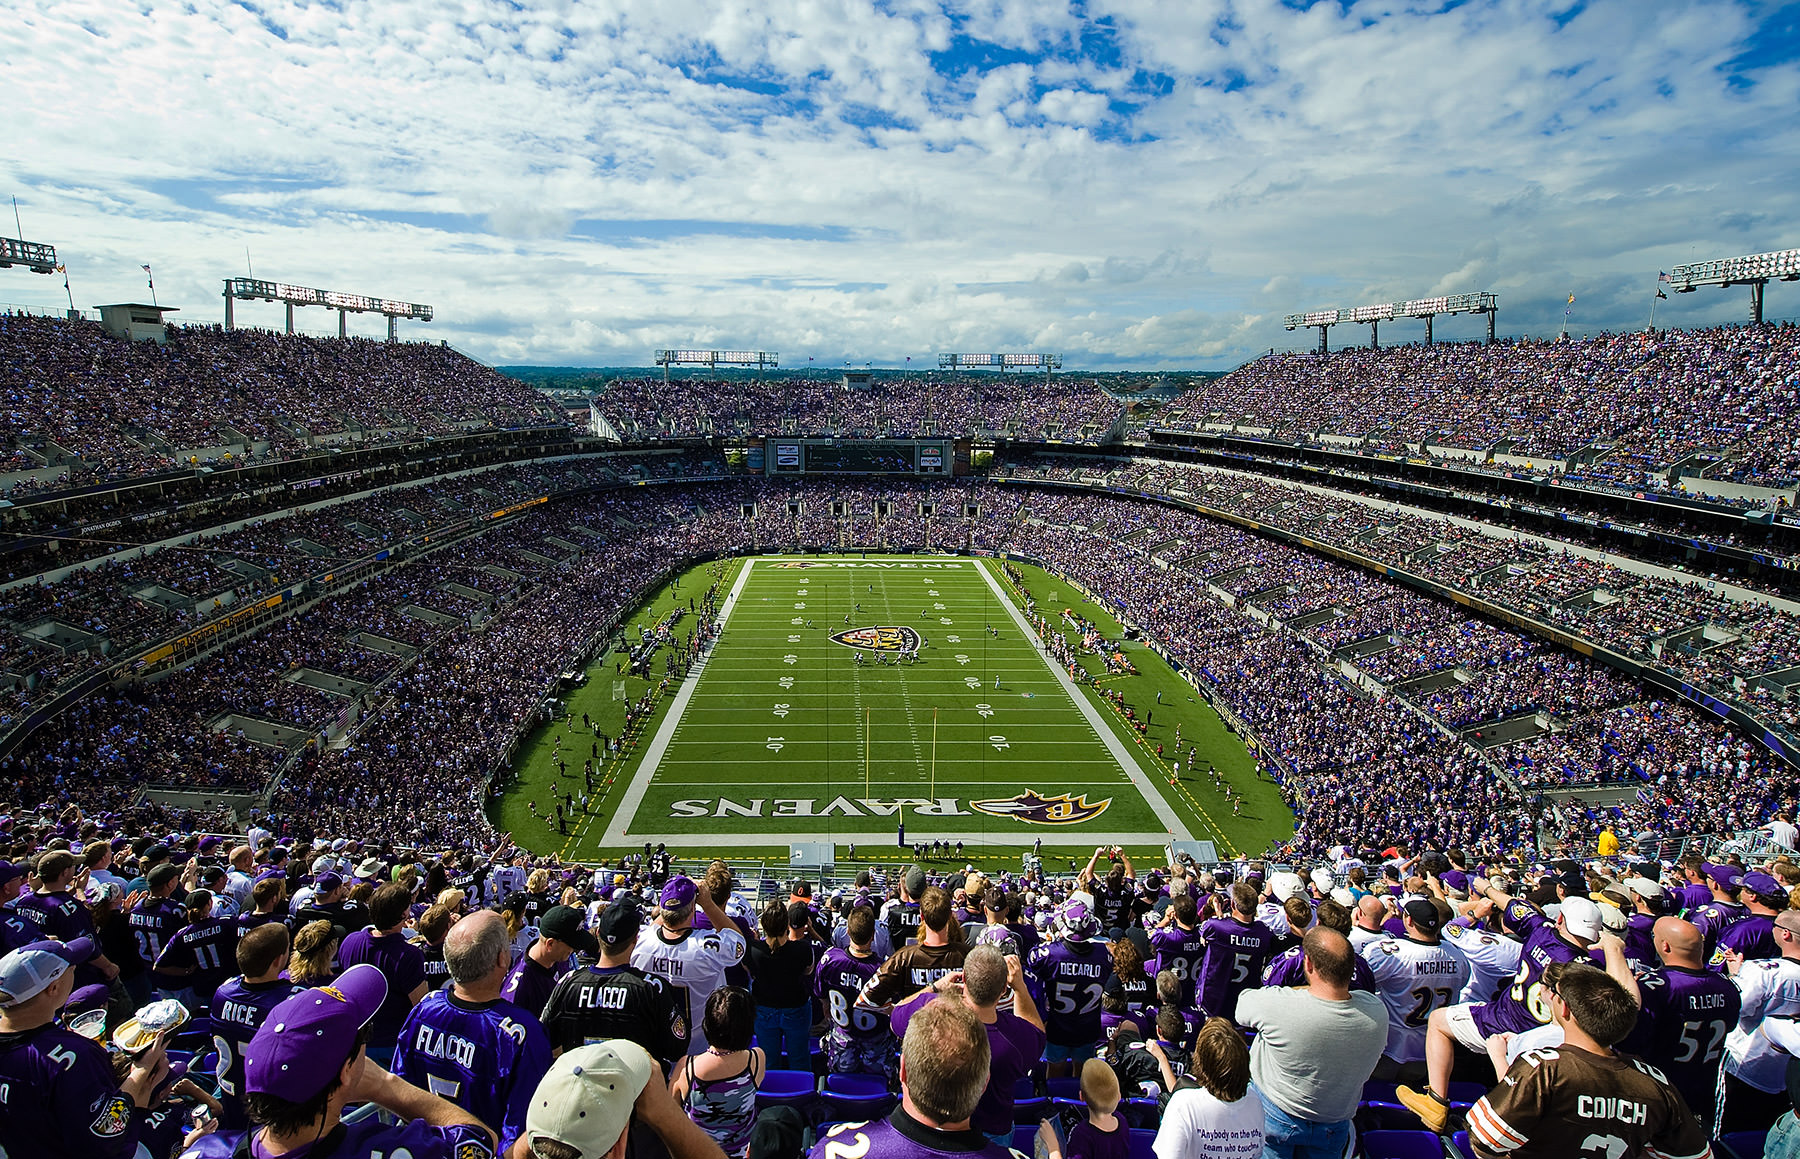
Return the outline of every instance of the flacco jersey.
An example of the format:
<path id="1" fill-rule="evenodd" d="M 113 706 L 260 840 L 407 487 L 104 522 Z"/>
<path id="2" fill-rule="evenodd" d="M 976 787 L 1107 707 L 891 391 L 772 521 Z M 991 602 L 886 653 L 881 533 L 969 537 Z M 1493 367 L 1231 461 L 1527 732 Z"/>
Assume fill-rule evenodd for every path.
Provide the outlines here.
<path id="1" fill-rule="evenodd" d="M 457 998 L 451 988 L 428 993 L 408 1015 L 399 1032 L 393 1070 L 405 1080 L 461 1106 L 498 1132 L 501 1153 L 506 1150 L 524 1129 L 526 1111 L 538 1077 L 550 1067 L 551 1046 L 535 1017 L 505 999 L 473 1004 Z"/>
<path id="2" fill-rule="evenodd" d="M 686 1005 L 678 1009 L 668 985 L 661 977 L 647 974 L 632 966 L 578 968 L 561 978 L 543 1008 L 543 1026 L 553 1048 L 568 1051 L 584 1045 L 620 1038 L 635 1042 L 664 1064 L 686 1055 L 688 1035 Z"/>
<path id="3" fill-rule="evenodd" d="M 1377 990 L 1389 1013 L 1387 1044 L 1383 1055 L 1399 1063 L 1424 1061 L 1426 1028 L 1431 1012 L 1457 1003 L 1470 975 L 1467 961 L 1441 943 L 1425 943 L 1408 939 L 1384 939 L 1367 946 L 1361 954 L 1375 978 Z"/>
<path id="4" fill-rule="evenodd" d="M 1274 949 L 1275 935 L 1260 921 L 1245 923 L 1234 917 L 1212 919 L 1202 924 L 1200 931 L 1208 946 L 1196 992 L 1197 1002 L 1208 1014 L 1233 1018 L 1238 997 L 1244 990 L 1257 986 L 1267 962 Z"/>

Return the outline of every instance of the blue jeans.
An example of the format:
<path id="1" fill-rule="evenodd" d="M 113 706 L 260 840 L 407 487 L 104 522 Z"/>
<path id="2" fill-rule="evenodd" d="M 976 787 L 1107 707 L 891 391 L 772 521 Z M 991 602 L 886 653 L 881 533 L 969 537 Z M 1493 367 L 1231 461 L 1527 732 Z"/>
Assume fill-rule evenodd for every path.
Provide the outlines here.
<path id="1" fill-rule="evenodd" d="M 1265 1096 L 1265 1136 L 1263 1159 L 1341 1159 L 1349 1153 L 1354 1137 L 1352 1122 L 1348 1120 L 1332 1123 L 1318 1123 L 1287 1115 Z"/>
<path id="2" fill-rule="evenodd" d="M 770 1069 L 811 1070 L 810 1052 L 808 1039 L 811 1022 L 811 1008 L 809 1004 L 790 1008 L 757 1006 L 755 1022 L 756 1043 L 765 1051 Z"/>

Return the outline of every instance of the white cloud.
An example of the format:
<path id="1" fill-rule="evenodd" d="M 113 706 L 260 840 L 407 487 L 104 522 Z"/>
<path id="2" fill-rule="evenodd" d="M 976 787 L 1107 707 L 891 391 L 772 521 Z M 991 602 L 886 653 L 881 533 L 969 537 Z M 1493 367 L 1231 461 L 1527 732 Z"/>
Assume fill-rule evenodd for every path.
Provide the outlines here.
<path id="1" fill-rule="evenodd" d="M 1081 7 L 971 0 L 946 8 L 916 0 L 795 0 L 771 6 L 675 0 L 260 3 L 26 0 L 0 29 L 15 116 L 4 170 L 21 198 L 27 236 L 57 243 L 83 305 L 140 294 L 136 267 L 147 260 L 186 319 L 217 317 L 219 278 L 240 272 L 248 245 L 259 274 L 434 303 L 440 320 L 428 332 L 493 361 L 642 363 L 660 343 L 717 340 L 821 358 L 891 361 L 940 349 L 1060 341 L 1071 364 L 1228 365 L 1261 349 L 1308 342 L 1279 328 L 1284 311 L 1454 289 L 1497 289 L 1503 332 L 1554 330 L 1569 289 L 1600 305 L 1581 328 L 1640 326 L 1655 272 L 1683 259 L 1800 244 L 1791 176 L 1800 75 L 1788 60 L 1743 77 L 1732 64 L 1758 36 L 1755 7 L 1723 0 L 1669 0 L 1648 20 L 1639 0 L 1593 0 L 1559 28 L 1571 0 L 1318 3 L 1302 14 L 1272 0 L 1091 0 Z M 1660 317 L 1700 323 L 1742 316 L 1737 293 L 1684 296 Z M 49 300 L 51 286 L 8 272 L 0 300 Z M 1800 313 L 1788 286 L 1769 292 L 1772 314 Z"/>

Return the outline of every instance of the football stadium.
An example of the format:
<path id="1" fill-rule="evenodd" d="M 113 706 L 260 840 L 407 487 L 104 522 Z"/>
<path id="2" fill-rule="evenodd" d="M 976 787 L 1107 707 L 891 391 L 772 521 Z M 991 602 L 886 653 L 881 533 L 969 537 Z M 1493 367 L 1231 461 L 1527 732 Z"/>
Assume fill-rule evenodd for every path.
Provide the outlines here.
<path id="1" fill-rule="evenodd" d="M 754 10 L 191 3 L 28 5 L 7 36 L 22 109 L 5 165 L 17 191 L 0 260 L 0 1159 L 1794 1159 L 1800 1148 L 1800 244 L 1790 180 L 1800 46 L 1790 12 L 1747 0 L 1582 3 L 1074 5 L 774 5 Z"/>

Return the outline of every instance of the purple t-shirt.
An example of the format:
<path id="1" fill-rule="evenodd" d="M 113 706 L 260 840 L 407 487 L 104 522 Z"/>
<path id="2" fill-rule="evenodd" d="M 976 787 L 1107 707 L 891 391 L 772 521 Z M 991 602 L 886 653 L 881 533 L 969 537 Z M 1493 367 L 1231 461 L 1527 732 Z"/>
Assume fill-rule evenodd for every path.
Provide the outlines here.
<path id="1" fill-rule="evenodd" d="M 971 1117 L 971 1124 L 977 1130 L 992 1135 L 1011 1128 L 1014 1121 L 1014 1093 L 1017 1081 L 1026 1076 L 1042 1054 L 1045 1043 L 1044 1033 L 1018 1016 L 1003 1010 L 998 1012 L 995 1022 L 986 1025 L 991 1052 L 991 1062 L 987 1086 Z M 911 1017 L 926 1004 L 940 998 L 928 992 L 896 1007 L 891 1016 L 891 1027 L 896 1039 L 903 1039 Z"/>
<path id="2" fill-rule="evenodd" d="M 412 1008 L 411 993 L 426 982 L 423 952 L 399 934 L 377 935 L 369 927 L 346 935 L 338 951 L 339 973 L 356 964 L 367 963 L 376 966 L 387 980 L 388 990 L 385 999 L 370 1024 L 369 1045 L 373 1048 L 391 1048 L 396 1044 L 401 1027 Z"/>
<path id="3" fill-rule="evenodd" d="M 1085 1119 L 1078 1123 L 1069 1134 L 1063 1152 L 1066 1159 L 1128 1159 L 1130 1153 L 1129 1130 L 1123 1119 L 1115 1116 L 1114 1128 L 1110 1131 L 1101 1131 Z"/>
<path id="4" fill-rule="evenodd" d="M 1102 1032 L 1100 1008 L 1106 982 L 1112 972 L 1111 955 L 1105 943 L 1097 941 L 1070 942 L 1058 940 L 1037 946 L 1028 956 L 1029 967 L 1043 988 L 1045 999 L 1045 1023 L 1049 1041 L 1060 1046 L 1084 1046 L 1098 1043 Z"/>
<path id="5" fill-rule="evenodd" d="M 484 1129 L 464 1125 L 433 1127 L 418 1119 L 396 1125 L 383 1124 L 376 1116 L 355 1123 L 344 1125 L 315 1143 L 306 1144 L 283 1153 L 280 1159 L 308 1159 L 316 1152 L 326 1152 L 328 1143 L 330 1159 L 372 1159 L 407 1154 L 413 1159 L 495 1159 L 488 1134 Z M 199 1140 L 178 1159 L 231 1159 L 244 1132 L 214 1132 Z M 259 1136 L 252 1136 L 249 1152 L 253 1159 L 277 1159 L 262 1146 Z"/>
<path id="6" fill-rule="evenodd" d="M 1244 990 L 1256 987 L 1274 947 L 1275 935 L 1260 921 L 1245 923 L 1233 916 L 1208 920 L 1202 924 L 1200 931 L 1208 946 L 1196 995 L 1198 1004 L 1207 1014 L 1233 1018 L 1238 997 Z"/>

